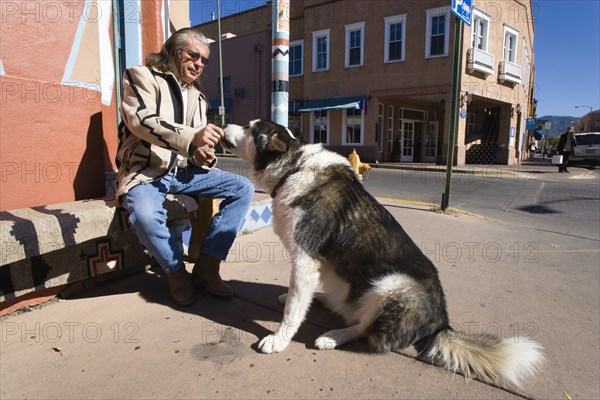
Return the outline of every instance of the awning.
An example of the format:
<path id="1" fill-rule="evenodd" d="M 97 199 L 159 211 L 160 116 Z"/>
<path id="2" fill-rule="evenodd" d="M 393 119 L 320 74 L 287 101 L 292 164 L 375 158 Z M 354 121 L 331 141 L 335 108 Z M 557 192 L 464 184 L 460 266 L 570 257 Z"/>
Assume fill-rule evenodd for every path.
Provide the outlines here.
<path id="1" fill-rule="evenodd" d="M 308 100 L 297 112 L 308 112 L 324 110 L 360 109 L 366 112 L 366 105 L 365 96 L 356 96 L 352 97 L 336 98 Z"/>

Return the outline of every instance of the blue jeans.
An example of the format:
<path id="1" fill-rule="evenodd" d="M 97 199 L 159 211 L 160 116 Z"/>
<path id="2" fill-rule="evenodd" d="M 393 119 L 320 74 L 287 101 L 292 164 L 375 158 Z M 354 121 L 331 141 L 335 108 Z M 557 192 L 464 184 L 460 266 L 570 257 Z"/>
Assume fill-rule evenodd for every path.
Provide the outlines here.
<path id="1" fill-rule="evenodd" d="M 218 213 L 213 216 L 202 244 L 200 251 L 221 260 L 225 259 L 239 231 L 243 225 L 245 215 L 253 198 L 254 190 L 253 184 L 244 177 L 218 169 L 207 170 L 192 166 L 168 174 L 156 181 L 137 185 L 122 197 L 121 205 L 130 213 L 129 221 L 142 244 L 166 272 L 176 271 L 183 261 L 183 255 L 176 238 L 171 235 L 167 225 L 167 214 L 163 204 L 167 193 L 184 194 L 210 199 L 222 198 Z"/>

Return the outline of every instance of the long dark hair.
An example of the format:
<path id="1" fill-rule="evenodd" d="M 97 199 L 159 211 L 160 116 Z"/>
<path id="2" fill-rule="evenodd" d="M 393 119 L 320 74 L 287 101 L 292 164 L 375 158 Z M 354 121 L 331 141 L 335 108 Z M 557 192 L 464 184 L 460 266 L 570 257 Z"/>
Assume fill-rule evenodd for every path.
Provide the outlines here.
<path id="1" fill-rule="evenodd" d="M 162 72 L 172 72 L 179 80 L 180 76 L 177 64 L 178 50 L 190 43 L 192 37 L 208 47 L 210 51 L 208 39 L 200 31 L 190 28 L 182 28 L 169 37 L 162 47 L 159 53 L 152 53 L 147 56 L 145 60 L 145 65 L 152 67 Z M 199 78 L 192 83 L 199 91 L 201 88 Z"/>

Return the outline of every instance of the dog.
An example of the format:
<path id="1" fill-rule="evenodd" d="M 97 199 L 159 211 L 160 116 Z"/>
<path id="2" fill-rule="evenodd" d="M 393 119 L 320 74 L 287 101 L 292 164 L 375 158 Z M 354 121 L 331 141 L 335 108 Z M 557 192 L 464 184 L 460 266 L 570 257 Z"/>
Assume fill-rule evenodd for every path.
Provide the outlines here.
<path id="1" fill-rule="evenodd" d="M 378 352 L 387 352 L 414 346 L 419 358 L 471 378 L 477 378 L 501 385 L 509 383 L 519 387 L 521 380 L 534 374 L 543 360 L 542 349 L 539 344 L 513 339 L 501 339 L 487 335 L 467 335 L 450 328 L 443 289 L 435 266 L 422 252 L 396 220 L 363 186 L 347 160 L 339 154 L 327 150 L 320 144 L 307 144 L 295 138 L 288 128 L 267 120 L 253 120 L 246 126 L 226 125 L 221 143 L 224 147 L 243 160 L 251 163 L 256 186 L 267 191 L 272 196 L 273 228 L 293 259 L 288 293 L 279 297 L 280 303 L 285 304 L 282 322 L 274 333 L 260 340 L 257 348 L 264 353 L 281 352 L 286 348 L 303 321 L 314 297 L 343 318 L 349 327 L 328 331 L 316 339 L 315 348 L 332 349 L 360 338 L 366 338 L 371 349 Z"/>

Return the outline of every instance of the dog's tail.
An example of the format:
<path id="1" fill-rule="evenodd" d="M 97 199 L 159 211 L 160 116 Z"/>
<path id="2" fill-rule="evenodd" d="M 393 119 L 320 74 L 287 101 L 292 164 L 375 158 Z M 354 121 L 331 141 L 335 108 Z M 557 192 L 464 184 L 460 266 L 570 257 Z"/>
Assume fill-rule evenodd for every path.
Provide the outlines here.
<path id="1" fill-rule="evenodd" d="M 462 332 L 456 332 L 449 327 L 436 334 L 423 339 L 415 344 L 421 358 L 443 367 L 453 372 L 460 372 L 467 378 L 477 378 L 492 382 L 498 385 L 504 385 L 508 383 L 518 387 L 522 381 L 535 374 L 543 361 L 542 346 L 525 338 L 503 339 L 488 335 L 468 335 Z"/>

